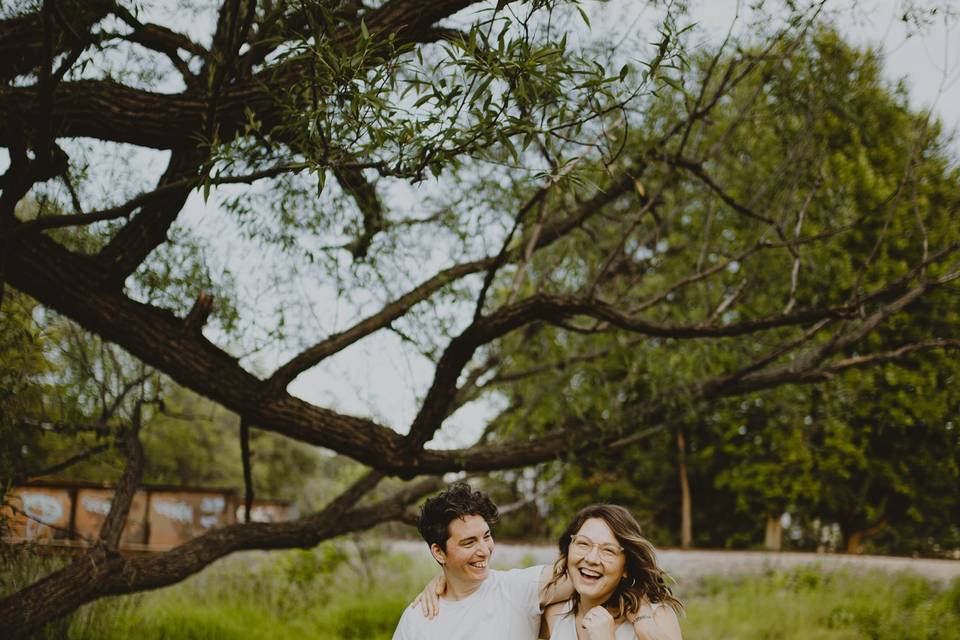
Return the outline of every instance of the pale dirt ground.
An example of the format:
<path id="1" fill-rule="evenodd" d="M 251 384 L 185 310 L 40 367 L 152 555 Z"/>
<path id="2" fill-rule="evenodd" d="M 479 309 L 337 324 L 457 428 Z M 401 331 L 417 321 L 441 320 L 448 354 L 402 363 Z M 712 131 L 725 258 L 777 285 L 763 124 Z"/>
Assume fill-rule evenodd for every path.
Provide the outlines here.
<path id="1" fill-rule="evenodd" d="M 745 551 L 713 551 L 699 550 L 685 551 L 668 549 L 659 551 L 658 558 L 665 571 L 681 582 L 689 582 L 708 575 L 728 577 L 759 574 L 771 569 L 788 569 L 805 565 L 818 565 L 821 569 L 830 570 L 846 568 L 852 571 L 877 569 L 892 572 L 910 571 L 944 584 L 960 576 L 960 561 L 877 556 L 783 552 Z M 556 547 L 496 543 L 493 559 L 494 566 L 500 568 L 552 563 L 556 556 Z M 424 542 L 412 541 L 392 541 L 387 544 L 394 551 L 427 557 L 428 551 Z"/>

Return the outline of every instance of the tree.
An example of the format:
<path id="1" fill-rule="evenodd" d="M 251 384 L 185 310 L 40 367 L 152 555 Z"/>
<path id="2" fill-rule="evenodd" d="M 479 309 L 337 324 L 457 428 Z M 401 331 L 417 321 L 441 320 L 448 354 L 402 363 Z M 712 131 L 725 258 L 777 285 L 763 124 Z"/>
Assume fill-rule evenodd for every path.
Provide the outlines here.
<path id="1" fill-rule="evenodd" d="M 892 244 L 880 220 L 915 209 L 919 228 L 945 228 L 957 200 L 909 197 L 924 187 L 914 168 L 925 157 L 943 158 L 938 134 L 916 118 L 902 117 L 896 135 L 911 143 L 898 177 L 871 186 L 872 206 L 820 180 L 821 149 L 795 143 L 811 122 L 781 117 L 767 79 L 809 45 L 822 5 L 773 7 L 751 42 L 727 43 L 695 64 L 675 5 L 664 6 L 656 28 L 612 48 L 607 33 L 575 45 L 569 36 L 586 12 L 577 2 L 477 3 L 468 0 L 302 3 L 225 0 L 209 20 L 212 32 L 204 42 L 192 40 L 177 23 L 157 24 L 118 1 L 18 3 L 0 21 L 0 117 L 11 164 L 1 180 L 2 277 L 11 285 L 241 417 L 241 451 L 253 427 L 346 455 L 370 470 L 322 510 L 289 524 L 244 523 L 211 532 L 159 557 L 118 556 L 117 533 L 142 470 L 142 449 L 134 429 L 125 444 L 129 460 L 99 542 L 85 557 L 1 602 L 0 614 L 16 637 L 97 597 L 170 585 L 236 549 L 299 547 L 407 515 L 407 505 L 439 485 L 436 476 L 410 485 L 376 503 L 360 502 L 382 478 L 516 468 L 599 447 L 628 448 L 700 404 L 788 384 L 817 383 L 852 369 L 958 344 L 954 334 L 851 354 L 873 331 L 956 280 L 956 231 L 897 244 L 897 261 L 876 258 Z M 370 335 L 391 330 L 423 354 L 435 371 L 407 430 L 309 403 L 287 391 L 292 381 Z M 515 399 L 505 417 L 544 415 L 547 404 L 572 409 L 463 449 L 425 448 L 462 404 L 532 372 L 511 370 L 512 349 L 541 360 L 545 371 L 578 364 L 549 397 Z M 178 221 L 193 190 L 222 199 L 247 256 L 260 256 L 278 319 L 262 331 L 256 321 L 264 311 L 218 276 L 193 232 Z M 618 405 L 581 413 L 571 387 L 592 384 L 589 349 L 616 350 L 635 383 Z M 309 271 L 356 304 L 357 319 L 316 341 L 296 275 Z M 134 183 L 156 179 L 146 192 L 115 179 L 99 207 L 96 173 L 109 154 L 131 155 L 133 147 L 159 150 L 165 166 L 158 176 L 139 176 L 137 163 L 124 162 L 121 175 Z M 269 339 L 292 356 L 268 375 L 258 376 L 241 356 Z M 754 141 L 782 161 L 754 166 L 743 131 L 772 119 L 784 128 Z M 60 203 L 73 213 L 19 214 L 16 204 L 26 196 Z M 843 279 L 830 273 L 821 255 L 847 251 L 853 260 Z M 69 239 L 74 229 L 90 229 L 99 243 L 92 251 Z M 239 312 L 233 323 L 215 315 L 234 304 Z M 706 353 L 723 356 L 697 367 Z M 401 204 L 413 192 L 417 207 Z"/>
<path id="2" fill-rule="evenodd" d="M 948 383 L 954 359 L 933 354 L 911 360 L 899 375 L 915 390 L 928 389 L 915 397 L 876 383 L 879 394 L 868 393 L 869 386 L 841 378 L 825 386 L 834 397 L 846 399 L 821 417 L 813 417 L 811 391 L 795 387 L 769 388 L 727 398 L 689 393 L 706 370 L 727 368 L 756 344 L 723 341 L 666 345 L 625 339 L 598 348 L 598 337 L 556 336 L 545 332 L 532 341 L 528 333 L 502 350 L 513 371 L 492 378 L 490 383 L 509 382 L 510 409 L 503 414 L 501 427 L 509 437 L 530 424 L 550 424 L 576 414 L 586 422 L 634 421 L 637 409 L 663 398 L 655 382 L 673 378 L 667 399 L 672 402 L 670 428 L 645 442 L 646 455 L 659 463 L 652 474 L 634 456 L 606 455 L 602 461 L 573 459 L 589 493 L 596 493 L 597 468 L 665 504 L 680 510 L 688 527 L 692 511 L 684 504 L 684 477 L 699 498 L 702 540 L 717 545 L 756 544 L 755 513 L 764 516 L 768 545 L 779 546 L 781 516 L 785 511 L 832 523 L 837 511 L 824 502 L 848 489 L 851 475 L 859 477 L 847 458 L 876 415 L 902 417 L 923 406 L 932 437 L 948 450 L 950 417 L 955 409 Z M 788 63 L 773 65 L 753 83 L 747 82 L 710 116 L 724 132 L 723 120 L 750 121 L 750 135 L 723 140 L 730 148 L 712 178 L 750 193 L 756 183 L 772 191 L 771 179 L 784 185 L 771 202 L 796 197 L 797 189 L 813 185 L 797 205 L 794 231 L 819 224 L 805 214 L 822 206 L 835 212 L 870 212 L 857 217 L 849 231 L 836 234 L 830 241 L 803 243 L 790 258 L 789 280 L 785 283 L 782 256 L 751 255 L 752 268 L 746 273 L 738 259 L 719 264 L 731 273 L 675 301 L 678 314 L 711 298 L 719 313 L 740 314 L 727 303 L 742 301 L 742 308 L 794 308 L 797 294 L 806 298 L 830 295 L 834 284 L 849 291 L 876 274 L 887 276 L 909 263 L 907 247 L 924 245 L 923 237 L 952 237 L 952 223 L 939 215 L 921 218 L 892 200 L 910 199 L 922 208 L 931 202 L 957 203 L 957 170 L 939 153 L 918 152 L 916 136 L 926 139 L 937 126 L 909 110 L 900 91 L 885 86 L 875 53 L 850 49 L 829 31 L 821 31 L 796 50 Z M 635 278 L 654 287 L 649 299 L 657 300 L 660 276 L 683 282 L 691 263 L 707 262 L 711 246 L 751 233 L 750 225 L 727 220 L 711 234 L 712 213 L 699 217 L 687 206 L 657 241 L 677 247 Z M 949 288 L 934 295 L 845 350 L 849 358 L 862 358 L 864 352 L 896 354 L 898 345 L 940 341 L 957 321 Z M 951 487 L 953 459 L 935 460 L 921 437 L 912 443 L 907 423 L 884 432 L 900 458 L 908 452 L 916 468 L 938 469 L 936 486 Z M 677 528 L 675 516 L 652 512 L 644 501 L 622 495 L 639 513 L 651 513 L 653 532 Z M 887 482 L 867 503 L 859 492 L 841 500 L 853 509 L 878 505 L 897 484 Z M 953 513 L 949 499 L 936 505 L 912 490 L 913 511 Z M 909 196 L 904 190 L 904 161 L 917 155 L 912 171 L 922 176 Z M 530 413 L 530 400 L 546 390 L 562 390 L 561 398 Z M 581 482 L 571 482 L 557 501 L 560 505 L 579 504 Z M 665 197 L 690 200 L 690 183 L 681 183 Z M 873 448 L 862 462 L 890 460 Z M 876 414 L 853 427 L 849 417 L 861 413 Z M 748 158 L 751 171 L 744 171 L 737 158 Z M 633 303 L 637 309 L 646 304 L 642 292 Z M 857 265 L 858 256 L 868 256 L 873 263 Z M 685 224 L 694 228 L 680 235 L 675 229 Z M 700 61 L 702 71 L 713 61 L 708 57 Z M 677 443 L 677 456 L 670 453 L 670 440 Z M 668 532 L 659 541 L 677 542 Z M 727 528 L 735 511 L 737 525 Z M 829 468 L 844 469 L 842 478 Z M 938 499 L 951 493 L 937 490 Z"/>
<path id="3" fill-rule="evenodd" d="M 13 477 L 25 473 L 33 461 L 28 457 L 39 437 L 40 433 L 18 434 L 18 417 L 30 412 L 39 405 L 41 392 L 37 380 L 50 370 L 50 364 L 43 356 L 43 339 L 33 328 L 30 317 L 36 304 L 23 295 L 9 295 L 0 322 L 0 395 L 0 471 L 0 502 L 5 494 Z"/>

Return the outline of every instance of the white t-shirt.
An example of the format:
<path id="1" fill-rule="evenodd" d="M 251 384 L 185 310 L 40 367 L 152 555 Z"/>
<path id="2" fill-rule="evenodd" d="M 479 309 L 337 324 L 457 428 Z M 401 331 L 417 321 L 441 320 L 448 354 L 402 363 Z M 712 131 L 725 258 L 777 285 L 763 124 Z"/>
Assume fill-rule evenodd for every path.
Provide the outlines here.
<path id="1" fill-rule="evenodd" d="M 536 640 L 540 627 L 539 581 L 543 566 L 535 566 L 530 568 L 505 571 L 490 570 L 487 577 L 476 591 L 460 601 L 441 600 L 438 614 L 432 621 L 426 618 L 419 607 L 407 608 L 401 618 L 392 640 Z"/>

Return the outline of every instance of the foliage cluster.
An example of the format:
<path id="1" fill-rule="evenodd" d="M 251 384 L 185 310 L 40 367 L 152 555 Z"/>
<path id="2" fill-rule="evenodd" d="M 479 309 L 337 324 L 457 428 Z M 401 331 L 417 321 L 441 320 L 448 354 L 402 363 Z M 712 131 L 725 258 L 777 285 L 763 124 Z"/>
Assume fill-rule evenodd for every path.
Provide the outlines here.
<path id="1" fill-rule="evenodd" d="M 804 356 L 775 346 L 782 336 L 776 331 L 760 340 L 727 338 L 695 341 L 604 335 L 600 323 L 573 332 L 540 325 L 505 341 L 491 358 L 506 365 L 489 383 L 506 397 L 507 409 L 494 421 L 495 438 L 544 433 L 573 421 L 614 433 L 633 433 L 639 443 L 620 449 L 591 448 L 566 457 L 560 467 L 544 468 L 540 487 L 560 480 L 549 507 L 554 530 L 580 505 L 601 499 L 628 504 L 644 517 L 649 535 L 663 544 L 680 544 L 681 473 L 692 489 L 695 546 L 742 548 L 762 543 L 766 527 L 789 514 L 785 547 L 932 555 L 951 554 L 960 544 L 960 397 L 957 386 L 960 363 L 951 353 L 928 353 L 904 362 L 880 360 L 877 367 L 734 396 L 698 397 L 704 372 L 726 372 L 746 354 L 775 353 L 787 369 L 802 366 Z M 690 137 L 690 155 L 707 155 L 710 174 L 730 187 L 730 199 L 751 203 L 753 214 L 790 220 L 789 233 L 820 241 L 799 243 L 788 257 L 755 250 L 775 241 L 762 224 L 717 203 L 705 185 L 659 174 L 643 186 L 670 203 L 665 220 L 646 246 L 623 245 L 636 258 L 599 290 L 643 308 L 668 281 L 684 282 L 693 263 L 698 273 L 718 269 L 717 279 L 698 282 L 670 294 L 661 318 L 680 321 L 715 309 L 727 319 L 790 311 L 799 299 L 834 304 L 826 297 L 871 290 L 887 279 L 905 277 L 912 268 L 906 255 L 934 238 L 957 238 L 951 215 L 960 205 L 960 173 L 929 114 L 911 112 L 902 89 L 887 85 L 876 52 L 849 47 L 833 32 L 821 29 L 797 45 L 787 62 L 775 56 L 756 81 L 745 82 Z M 953 288 L 939 292 L 843 352 L 850 361 L 870 358 L 908 340 L 939 340 L 960 322 Z M 572 278 L 603 258 L 592 251 L 599 239 L 570 248 Z M 686 102 L 678 96 L 650 106 L 653 115 Z M 695 61 L 689 76 L 697 77 L 717 61 L 707 57 Z M 640 426 L 651 413 L 660 424 L 643 438 Z M 541 254 L 532 268 L 552 269 L 549 254 Z M 811 341 L 824 345 L 833 339 L 814 330 Z M 628 148 L 643 148 L 645 134 L 636 134 Z M 742 171 L 743 158 L 749 158 L 751 172 Z"/>

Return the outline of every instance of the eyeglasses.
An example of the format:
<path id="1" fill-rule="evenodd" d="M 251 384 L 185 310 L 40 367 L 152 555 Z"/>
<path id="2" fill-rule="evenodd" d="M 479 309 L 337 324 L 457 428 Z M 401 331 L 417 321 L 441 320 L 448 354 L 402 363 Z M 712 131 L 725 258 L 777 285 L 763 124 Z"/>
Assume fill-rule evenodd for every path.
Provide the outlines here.
<path id="1" fill-rule="evenodd" d="M 575 533 L 571 538 L 570 551 L 578 557 L 584 557 L 590 554 L 593 548 L 597 547 L 599 558 L 605 562 L 611 562 L 617 559 L 623 551 L 623 547 L 617 545 L 606 543 L 595 543 L 589 537 Z"/>

